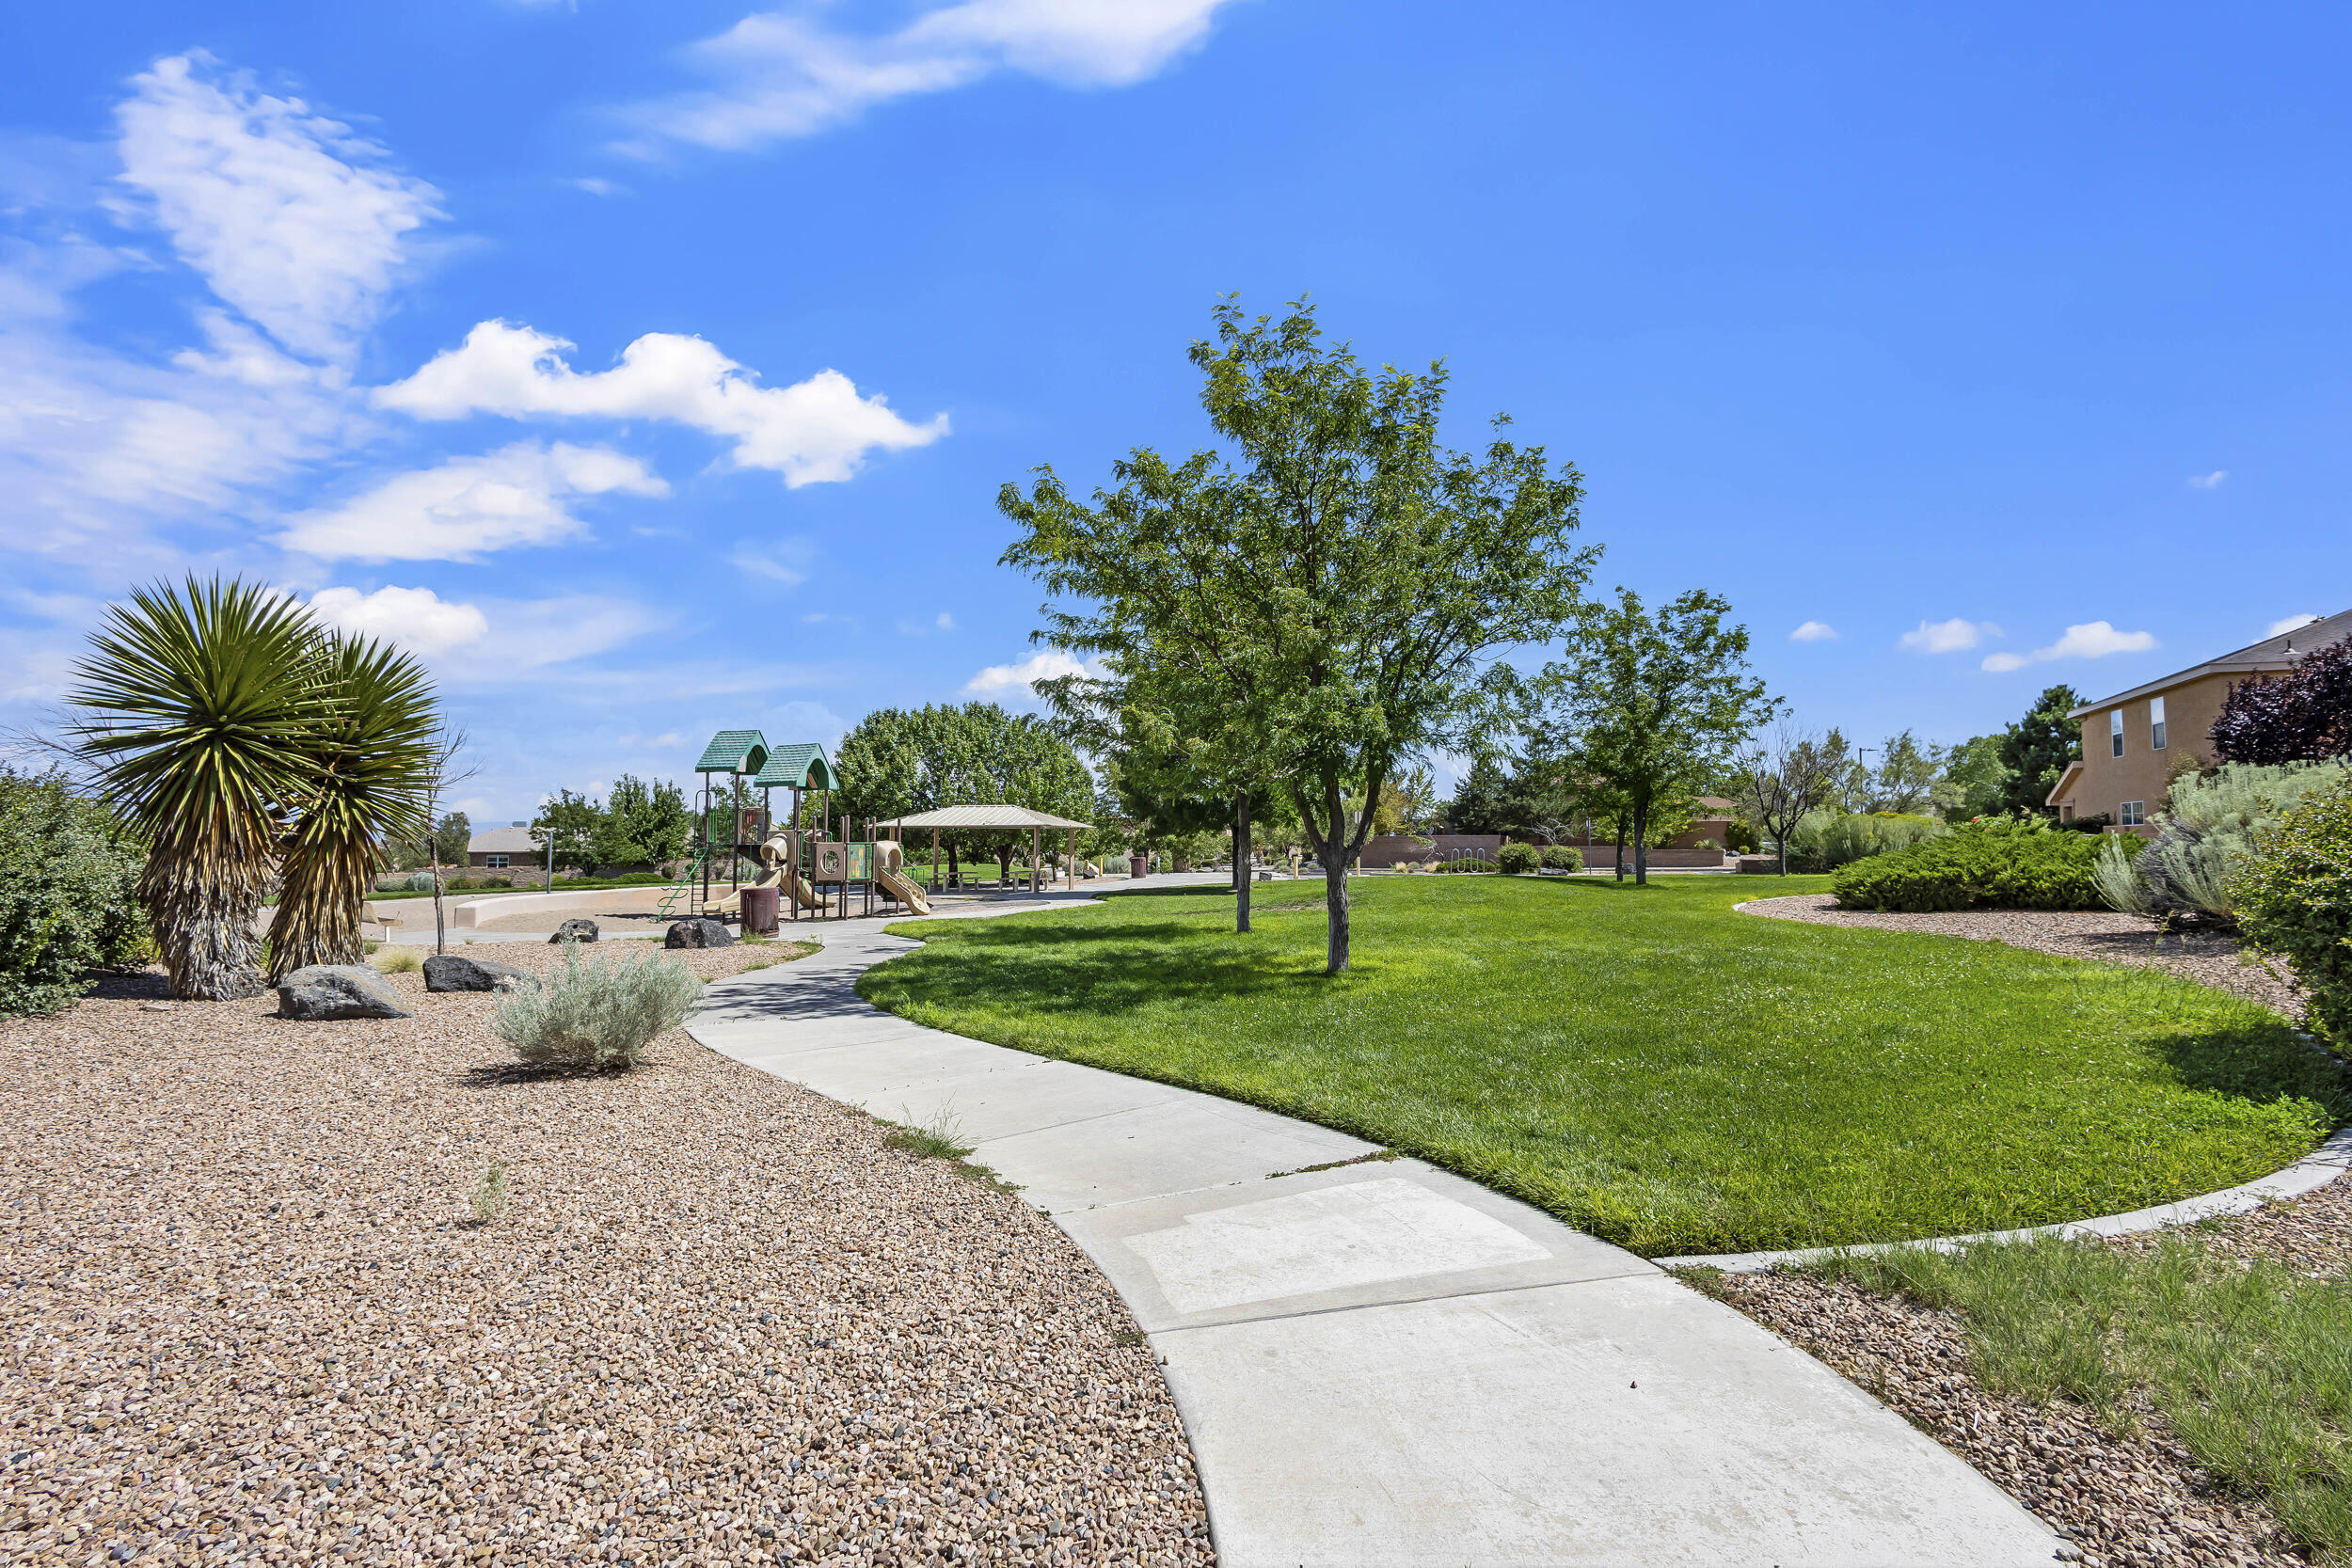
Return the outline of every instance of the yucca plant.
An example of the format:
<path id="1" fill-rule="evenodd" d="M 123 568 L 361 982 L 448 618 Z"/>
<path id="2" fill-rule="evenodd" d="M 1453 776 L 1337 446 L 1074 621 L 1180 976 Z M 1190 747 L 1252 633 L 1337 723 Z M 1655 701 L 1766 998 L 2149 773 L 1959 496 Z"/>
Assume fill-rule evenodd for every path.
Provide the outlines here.
<path id="1" fill-rule="evenodd" d="M 375 874 L 387 864 L 386 845 L 427 832 L 426 805 L 438 721 L 430 677 L 413 657 L 377 641 L 327 632 L 312 646 L 312 683 L 320 699 L 311 727 L 300 742 L 310 764 L 282 849 L 279 895 L 270 931 L 271 981 L 305 965 L 361 962 L 360 909 Z"/>
<path id="2" fill-rule="evenodd" d="M 148 856 L 136 886 L 175 995 L 185 999 L 236 999 L 260 991 L 254 921 L 273 869 L 285 803 L 305 797 L 315 767 L 310 749 L 324 700 L 317 684 L 316 625 L 299 605 L 259 584 L 188 578 L 183 592 L 163 584 L 135 591 L 128 606 L 112 607 L 76 667 L 69 700 L 83 715 L 71 731 L 76 750 L 95 768 L 99 786 L 145 842 Z"/>

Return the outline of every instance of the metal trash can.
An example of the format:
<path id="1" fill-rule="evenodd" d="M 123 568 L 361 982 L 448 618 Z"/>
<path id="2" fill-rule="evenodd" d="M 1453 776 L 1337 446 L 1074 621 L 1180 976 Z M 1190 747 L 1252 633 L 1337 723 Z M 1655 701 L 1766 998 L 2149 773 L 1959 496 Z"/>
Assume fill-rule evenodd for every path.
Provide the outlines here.
<path id="1" fill-rule="evenodd" d="M 778 928 L 780 890 L 775 887 L 745 887 L 740 895 L 741 929 L 744 934 L 775 935 Z"/>
<path id="2" fill-rule="evenodd" d="M 1132 854 L 1129 858 L 1130 877 L 1136 879 L 1140 879 L 1149 875 L 1150 858 L 1142 854 Z"/>

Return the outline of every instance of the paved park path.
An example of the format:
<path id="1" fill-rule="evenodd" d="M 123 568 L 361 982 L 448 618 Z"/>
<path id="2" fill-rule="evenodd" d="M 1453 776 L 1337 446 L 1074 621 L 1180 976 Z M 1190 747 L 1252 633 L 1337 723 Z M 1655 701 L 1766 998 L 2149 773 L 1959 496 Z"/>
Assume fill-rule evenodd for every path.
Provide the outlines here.
<path id="1" fill-rule="evenodd" d="M 1641 1259 L 1507 1198 L 1409 1158 L 1357 1163 L 1377 1147 L 1320 1127 L 1208 1096 L 935 1032 L 869 1006 L 853 989 L 864 969 L 917 945 L 868 921 L 803 927 L 827 945 L 809 958 L 714 982 L 690 1032 L 721 1053 L 891 1119 L 920 1123 L 947 1112 L 985 1162 L 1060 1224 L 1119 1289 L 1158 1354 L 1190 1433 L 1221 1560 L 1228 1568 L 1611 1564 L 1854 1565 L 2050 1564 L 2059 1544 L 2051 1531 L 1973 1469 L 1816 1360 Z M 956 910 L 951 918 L 1019 913 L 1087 895 Z"/>

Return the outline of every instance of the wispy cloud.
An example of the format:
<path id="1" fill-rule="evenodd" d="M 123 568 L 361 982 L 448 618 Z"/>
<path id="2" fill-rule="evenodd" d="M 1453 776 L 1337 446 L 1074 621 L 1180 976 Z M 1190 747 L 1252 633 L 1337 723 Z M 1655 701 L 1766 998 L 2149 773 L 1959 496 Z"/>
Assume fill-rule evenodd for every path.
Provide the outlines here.
<path id="1" fill-rule="evenodd" d="M 750 150 L 827 130 L 891 100 L 966 86 L 999 71 L 1013 71 L 1076 87 L 1120 87 L 1148 79 L 1205 40 L 1220 0 L 965 0 L 922 12 L 893 33 L 865 36 L 832 30 L 804 14 L 755 13 L 686 51 L 686 62 L 712 85 L 625 108 L 620 117 L 641 134 L 617 150 L 644 156 L 666 142 L 725 150 Z"/>
<path id="2" fill-rule="evenodd" d="M 2229 477 L 2229 471 L 2225 469 L 2217 469 L 2208 473 L 2190 476 L 2186 482 L 2190 487 L 2208 490 L 2216 489 L 2221 486 Z"/>
<path id="3" fill-rule="evenodd" d="M 1806 620 L 1788 635 L 1791 641 L 1807 642 L 1836 640 L 1837 632 L 1827 623 L 1816 620 Z"/>
<path id="4" fill-rule="evenodd" d="M 649 498 L 668 494 L 666 483 L 637 459 L 602 447 L 580 447 L 559 442 L 547 446 L 522 442 L 485 455 L 461 457 L 392 477 L 339 507 L 297 515 L 278 538 L 287 548 L 324 559 L 472 561 L 503 548 L 551 544 L 575 536 L 586 527 L 571 507 L 573 500 L 617 492 Z"/>
<path id="5" fill-rule="evenodd" d="M 630 187 L 608 179 L 594 176 L 574 178 L 568 182 L 573 187 L 588 194 L 605 198 L 628 197 L 634 194 Z"/>
<path id="6" fill-rule="evenodd" d="M 699 337 L 650 333 L 628 344 L 612 370 L 587 373 L 576 372 L 563 357 L 572 343 L 505 321 L 477 324 L 458 348 L 444 351 L 405 380 L 375 389 L 374 405 L 427 420 L 451 420 L 485 413 L 520 420 L 555 418 L 650 419 L 677 423 L 734 441 L 732 459 L 738 466 L 780 471 L 788 486 L 848 480 L 872 451 L 924 447 L 947 433 L 946 414 L 917 425 L 898 417 L 881 394 L 863 395 L 849 377 L 830 368 L 785 388 L 762 387 L 754 373 Z"/>
<path id="7" fill-rule="evenodd" d="M 1968 650 L 1987 640 L 2001 637 L 2000 626 L 1989 622 L 1976 623 L 1961 617 L 1935 623 L 1922 621 L 1916 628 L 1902 635 L 1899 641 L 1904 649 L 1926 654 L 1943 654 Z"/>
<path id="8" fill-rule="evenodd" d="M 1999 653 L 1986 657 L 1980 667 L 1988 672 L 2006 673 L 2033 664 L 2066 658 L 2097 658 L 2121 654 L 2146 652 L 2159 646 L 2156 638 L 2145 631 L 2120 631 L 2106 620 L 2070 626 L 2058 641 L 2050 646 L 2034 650 L 2031 654 Z"/>
<path id="9" fill-rule="evenodd" d="M 737 570 L 789 587 L 796 587 L 806 580 L 818 554 L 814 540 L 800 536 L 787 536 L 771 541 L 740 541 L 726 559 Z"/>
<path id="10" fill-rule="evenodd" d="M 2287 616 L 2272 623 L 2265 637 L 2277 637 L 2320 620 L 2321 616 L 2312 613 L 2301 613 Z"/>

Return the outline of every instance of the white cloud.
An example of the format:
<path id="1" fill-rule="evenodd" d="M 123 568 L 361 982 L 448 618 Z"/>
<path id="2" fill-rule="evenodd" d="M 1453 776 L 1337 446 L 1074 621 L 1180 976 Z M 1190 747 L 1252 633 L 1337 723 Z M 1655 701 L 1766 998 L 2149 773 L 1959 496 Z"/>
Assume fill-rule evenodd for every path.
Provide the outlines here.
<path id="1" fill-rule="evenodd" d="M 713 80 L 713 87 L 631 106 L 622 116 L 653 139 L 721 150 L 744 150 L 822 131 L 890 100 L 967 85 L 1007 69 L 1076 87 L 1122 87 L 1145 80 L 1205 40 L 1220 0 L 965 0 L 922 12 L 894 33 L 866 38 L 830 30 L 802 15 L 758 12 L 687 51 L 688 63 Z M 642 141 L 621 149 L 641 154 L 651 150 Z"/>
<path id="2" fill-rule="evenodd" d="M 598 177 L 579 177 L 567 182 L 574 187 L 588 194 L 608 198 L 631 196 L 635 193 L 628 187 L 611 180 Z"/>
<path id="3" fill-rule="evenodd" d="M 1094 674 L 1100 673 L 1064 652 L 1047 649 L 1020 663 L 984 667 L 962 688 L 966 694 L 980 695 L 1012 691 L 1031 696 L 1033 682 L 1076 673 Z"/>
<path id="4" fill-rule="evenodd" d="M 483 640 L 489 632 L 488 621 L 477 605 L 444 601 L 431 589 L 387 586 L 367 594 L 349 587 L 328 588 L 311 595 L 309 607 L 326 622 L 363 636 L 389 641 L 429 658 Z"/>
<path id="5" fill-rule="evenodd" d="M 2121 632 L 2106 620 L 2070 626 L 2056 643 L 2026 655 L 2006 652 L 1986 657 L 1980 667 L 1988 672 L 2004 673 L 2023 668 L 2029 664 L 2072 657 L 2095 658 L 2120 654 L 2148 652 L 2158 646 L 2157 639 L 2146 631 Z"/>
<path id="6" fill-rule="evenodd" d="M 946 611 L 941 611 L 936 618 L 936 626 L 942 632 L 952 632 L 957 628 L 951 614 Z"/>
<path id="7" fill-rule="evenodd" d="M 1937 623 L 1921 622 L 1915 630 L 1901 634 L 1900 646 L 1915 652 L 1940 654 L 1963 651 L 1976 646 L 1985 639 L 2001 637 L 2001 628 L 1993 623 L 1974 623 L 1959 617 Z"/>
<path id="8" fill-rule="evenodd" d="M 2305 626 L 2317 622 L 2322 617 L 2310 613 L 2302 613 L 2288 616 L 2271 624 L 2265 637 L 2278 637 Z"/>
<path id="9" fill-rule="evenodd" d="M 1791 641 L 1811 641 L 1836 640 L 1837 635 L 1834 628 L 1827 624 L 1817 620 L 1807 620 L 1789 634 Z"/>
<path id="10" fill-rule="evenodd" d="M 641 496 L 664 496 L 667 485 L 637 459 L 605 449 L 558 443 L 547 447 L 522 442 L 487 454 L 454 458 L 429 468 L 399 474 L 337 508 L 296 515 L 278 540 L 289 548 L 324 559 L 471 561 L 501 548 L 551 544 L 578 533 L 585 527 L 566 504 L 576 499 L 617 492 Z"/>
<path id="11" fill-rule="evenodd" d="M 441 353 L 408 378 L 374 391 L 374 404 L 430 420 L 453 420 L 485 413 L 514 418 L 655 419 L 671 421 L 735 441 L 731 458 L 739 466 L 778 470 L 789 485 L 849 480 L 870 451 L 921 448 L 947 432 L 945 414 L 918 426 L 898 416 L 880 394 L 862 396 L 849 377 L 829 369 L 787 388 L 761 387 L 754 374 L 699 337 L 650 333 L 629 343 L 612 371 L 578 373 L 561 356 L 573 344 L 501 320 L 477 324 L 460 347 Z"/>
<path id="12" fill-rule="evenodd" d="M 2209 490 L 2220 487 L 2227 480 L 2229 473 L 2227 469 L 2217 469 L 2205 474 L 2190 476 L 2186 482 L 2190 487 Z"/>
<path id="13" fill-rule="evenodd" d="M 771 542 L 740 541 L 727 557 L 728 564 L 748 575 L 763 578 L 789 588 L 804 582 L 815 564 L 818 553 L 814 542 L 804 537 L 789 536 Z"/>
<path id="14" fill-rule="evenodd" d="M 499 684 L 514 677 L 607 652 L 662 627 L 666 618 L 633 600 L 580 593 L 530 601 L 487 599 L 479 601 L 491 627 L 487 636 L 467 649 L 470 684 Z"/>
<path id="15" fill-rule="evenodd" d="M 406 260 L 404 238 L 440 214 L 434 187 L 385 167 L 383 150 L 298 101 L 258 93 L 245 76 L 223 72 L 208 55 L 166 57 L 133 81 L 134 94 L 117 107 L 124 182 L 169 235 L 175 251 L 228 303 L 287 348 L 317 361 L 346 362 Z"/>

